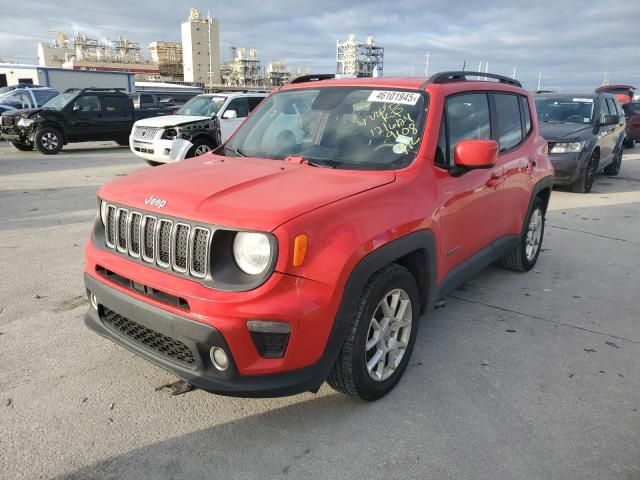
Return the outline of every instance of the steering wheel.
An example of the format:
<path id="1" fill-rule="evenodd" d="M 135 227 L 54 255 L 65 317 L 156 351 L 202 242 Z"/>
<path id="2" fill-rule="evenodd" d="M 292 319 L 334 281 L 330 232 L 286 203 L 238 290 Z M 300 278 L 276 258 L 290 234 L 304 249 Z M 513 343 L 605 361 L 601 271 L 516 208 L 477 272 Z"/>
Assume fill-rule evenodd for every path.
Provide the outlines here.
<path id="1" fill-rule="evenodd" d="M 565 119 L 566 122 L 570 122 L 574 123 L 575 122 L 570 119 L 576 119 L 580 122 L 577 123 L 583 123 L 584 120 L 582 116 L 578 115 L 572 115 Z"/>

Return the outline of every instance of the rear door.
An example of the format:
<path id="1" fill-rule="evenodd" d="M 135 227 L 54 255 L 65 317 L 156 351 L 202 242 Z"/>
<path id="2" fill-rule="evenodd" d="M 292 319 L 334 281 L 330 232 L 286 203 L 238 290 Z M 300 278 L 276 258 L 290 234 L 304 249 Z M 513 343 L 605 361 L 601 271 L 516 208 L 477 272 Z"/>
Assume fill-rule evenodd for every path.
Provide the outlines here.
<path id="1" fill-rule="evenodd" d="M 443 272 L 448 272 L 465 260 L 489 246 L 500 234 L 499 230 L 502 216 L 500 195 L 501 183 L 498 178 L 502 167 L 472 170 L 458 176 L 453 176 L 447 171 L 454 166 L 454 148 L 459 141 L 470 139 L 492 139 L 489 103 L 489 94 L 480 92 L 450 95 L 446 100 L 439 139 L 438 154 L 436 158 L 437 176 L 436 182 L 442 202 L 439 209 L 441 232 L 440 253 L 444 268 Z"/>
<path id="2" fill-rule="evenodd" d="M 102 101 L 102 117 L 100 120 L 103 130 L 104 138 L 112 140 L 122 140 L 128 138 L 133 122 L 133 113 L 131 100 L 126 95 L 103 95 L 101 99 Z"/>
<path id="3" fill-rule="evenodd" d="M 245 120 L 249 113 L 249 103 L 247 97 L 238 97 L 231 100 L 221 113 L 220 120 L 222 142 L 225 142 L 235 131 L 244 120 Z M 236 116 L 233 118 L 224 118 L 232 111 L 234 111 Z"/>
<path id="4" fill-rule="evenodd" d="M 534 160 L 532 147 L 528 144 L 531 128 L 530 109 L 527 98 L 521 95 L 509 93 L 493 92 L 491 96 L 492 102 L 493 136 L 499 146 L 499 154 L 495 172 L 501 185 L 499 209 L 501 213 L 496 222 L 502 235 L 514 235 L 520 233 L 524 217 L 527 211 L 532 189 L 532 169 Z"/>

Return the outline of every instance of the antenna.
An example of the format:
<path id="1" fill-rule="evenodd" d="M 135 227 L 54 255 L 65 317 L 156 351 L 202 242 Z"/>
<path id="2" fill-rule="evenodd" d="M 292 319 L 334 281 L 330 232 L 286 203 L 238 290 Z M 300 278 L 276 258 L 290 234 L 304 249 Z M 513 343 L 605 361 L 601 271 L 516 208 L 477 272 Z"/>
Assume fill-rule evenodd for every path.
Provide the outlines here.
<path id="1" fill-rule="evenodd" d="M 463 61 L 462 71 L 465 71 L 466 65 L 466 60 Z"/>
<path id="2" fill-rule="evenodd" d="M 426 57 L 426 61 L 425 76 L 428 77 L 429 75 L 429 66 L 430 56 L 430 52 L 429 52 L 424 56 Z"/>
<path id="3" fill-rule="evenodd" d="M 537 90 L 539 91 L 542 90 L 542 74 L 540 71 L 539 76 L 538 82 L 538 86 Z"/>

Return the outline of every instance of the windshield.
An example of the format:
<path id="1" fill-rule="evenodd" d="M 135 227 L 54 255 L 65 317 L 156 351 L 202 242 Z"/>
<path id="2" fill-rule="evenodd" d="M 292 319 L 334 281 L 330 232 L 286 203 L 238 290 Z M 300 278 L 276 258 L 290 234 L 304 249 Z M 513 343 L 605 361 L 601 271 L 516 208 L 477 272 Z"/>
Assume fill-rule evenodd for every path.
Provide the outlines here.
<path id="1" fill-rule="evenodd" d="M 43 106 L 43 108 L 55 110 L 61 110 L 73 100 L 77 96 L 77 92 L 67 92 L 69 93 L 64 93 L 57 96 L 47 102 Z"/>
<path id="2" fill-rule="evenodd" d="M 212 117 L 217 114 L 220 109 L 223 105 L 227 97 L 215 96 L 196 96 L 184 104 L 176 113 L 178 115 L 201 116 Z"/>
<path id="3" fill-rule="evenodd" d="M 226 154 L 237 152 L 242 155 L 281 160 L 289 156 L 302 157 L 313 165 L 347 169 L 385 170 L 401 168 L 412 163 L 419 148 L 426 112 L 427 97 L 424 92 L 341 87 L 328 87 L 319 89 L 290 90 L 272 94 L 260 105 L 236 133 L 221 153 Z"/>
<path id="4" fill-rule="evenodd" d="M 542 122 L 562 122 L 584 124 L 592 123 L 594 111 L 594 102 L 593 98 L 585 97 L 538 97 L 536 100 L 536 105 L 538 120 Z"/>

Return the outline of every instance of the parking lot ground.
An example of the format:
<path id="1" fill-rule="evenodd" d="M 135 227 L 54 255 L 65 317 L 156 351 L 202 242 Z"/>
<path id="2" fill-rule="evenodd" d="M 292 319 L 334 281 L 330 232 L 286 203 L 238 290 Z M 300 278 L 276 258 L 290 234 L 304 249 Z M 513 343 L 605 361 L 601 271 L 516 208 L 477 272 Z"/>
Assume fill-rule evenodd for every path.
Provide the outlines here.
<path id="1" fill-rule="evenodd" d="M 87 306 L 82 279 L 83 249 L 95 216 L 95 190 L 111 178 L 147 167 L 126 149 L 107 144 L 73 145 L 52 157 L 16 151 L 0 141 L 0 261 L 3 276 L 0 285 L 0 478 L 154 479 L 229 478 L 480 479 L 640 479 L 640 147 L 626 151 L 619 177 L 597 177 L 592 193 L 584 195 L 553 191 L 542 254 L 534 272 L 518 274 L 491 267 L 447 297 L 445 306 L 425 314 L 410 366 L 396 389 L 380 401 L 370 404 L 350 401 L 325 386 L 317 393 L 277 399 L 235 399 L 194 391 L 176 397 L 155 389 L 175 378 L 85 328 L 82 319 Z"/>

